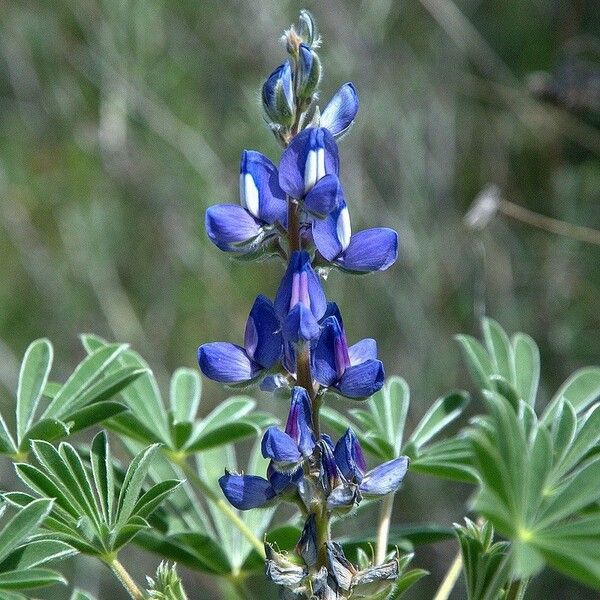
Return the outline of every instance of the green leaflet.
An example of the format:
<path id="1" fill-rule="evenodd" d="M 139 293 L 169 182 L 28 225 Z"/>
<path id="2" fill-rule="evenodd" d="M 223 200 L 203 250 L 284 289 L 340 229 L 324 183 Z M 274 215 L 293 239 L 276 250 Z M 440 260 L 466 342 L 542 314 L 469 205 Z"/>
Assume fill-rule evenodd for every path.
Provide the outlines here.
<path id="1" fill-rule="evenodd" d="M 145 373 L 144 369 L 127 367 L 108 373 L 126 346 L 113 344 L 100 349 L 82 361 L 64 384 L 47 381 L 52 364 L 53 350 L 49 340 L 41 339 L 33 342 L 25 353 L 21 367 L 16 396 L 16 431 L 13 436 L 7 426 L 4 418 L 0 414 L 0 453 L 24 457 L 29 453 L 31 440 L 55 441 L 67 437 L 73 433 L 103 421 L 127 410 L 127 406 L 110 400 Z M 51 399 L 44 410 L 40 406 L 42 397 Z"/>
<path id="2" fill-rule="evenodd" d="M 0 531 L 0 596 L 4 598 L 23 598 L 17 591 L 43 587 L 58 583 L 66 583 L 62 575 L 43 566 L 52 561 L 64 558 L 74 553 L 73 548 L 61 541 L 40 539 L 32 539 L 50 512 L 53 504 L 52 500 L 45 498 L 30 501 L 26 506 L 18 509 L 17 513 L 8 521 Z"/>
<path id="3" fill-rule="evenodd" d="M 386 385 L 366 403 L 366 408 L 354 409 L 350 411 L 352 419 L 346 417 L 331 407 L 325 406 L 321 409 L 321 418 L 338 435 L 342 435 L 348 427 L 353 429 L 362 446 L 366 451 L 384 461 L 406 454 L 411 458 L 411 469 L 450 479 L 473 482 L 477 480 L 469 463 L 471 455 L 465 441 L 457 438 L 451 438 L 437 442 L 433 441 L 446 427 L 457 419 L 464 411 L 469 402 L 469 397 L 465 392 L 459 391 L 452 392 L 436 401 L 426 413 L 405 442 L 405 425 L 409 407 L 409 390 L 405 381 L 398 377 L 391 377 Z"/>
<path id="4" fill-rule="evenodd" d="M 195 370 L 180 368 L 173 373 L 169 388 L 169 410 L 165 407 L 155 379 L 142 357 L 132 350 L 124 349 L 110 368 L 108 376 L 113 378 L 126 369 L 133 370 L 138 374 L 135 381 L 120 391 L 120 397 L 129 411 L 121 415 L 115 405 L 115 418 L 111 419 L 110 428 L 134 440 L 147 444 L 160 443 L 180 456 L 193 454 L 259 434 L 263 429 L 276 421 L 271 415 L 253 411 L 256 405 L 255 399 L 244 396 L 234 396 L 221 403 L 204 418 L 198 419 L 196 415 L 200 403 L 202 386 L 199 375 Z M 111 346 L 103 339 L 90 335 L 83 335 L 82 339 L 84 346 L 91 355 Z"/>
<path id="5" fill-rule="evenodd" d="M 143 449 L 131 462 L 118 489 L 108 441 L 104 432 L 99 432 L 92 442 L 89 464 L 70 444 L 62 443 L 58 450 L 45 441 L 33 441 L 32 448 L 40 466 L 21 464 L 17 466 L 18 476 L 36 495 L 52 497 L 56 499 L 45 525 L 55 538 L 66 542 L 81 552 L 101 557 L 110 556 L 142 530 L 150 527 L 146 520 L 158 507 L 181 483 L 177 480 L 167 480 L 143 490 L 152 458 L 158 449 L 156 445 Z M 40 502 L 22 494 L 12 494 L 7 496 L 11 502 L 30 508 Z"/>
<path id="6" fill-rule="evenodd" d="M 53 348 L 48 339 L 39 339 L 30 344 L 25 353 L 22 363 L 18 381 L 16 413 L 17 429 L 17 441 L 19 445 L 25 434 L 31 427 L 40 398 L 47 382 L 53 359 Z"/>

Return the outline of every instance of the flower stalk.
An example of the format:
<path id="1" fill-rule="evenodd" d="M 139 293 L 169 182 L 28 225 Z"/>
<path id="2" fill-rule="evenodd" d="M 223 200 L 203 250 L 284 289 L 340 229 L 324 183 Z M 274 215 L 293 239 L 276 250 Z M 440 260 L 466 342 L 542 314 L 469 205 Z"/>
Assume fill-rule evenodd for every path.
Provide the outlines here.
<path id="1" fill-rule="evenodd" d="M 459 551 L 448 570 L 445 577 L 437 591 L 433 599 L 434 600 L 448 600 L 462 571 L 463 564 L 462 553 Z"/>
<path id="2" fill-rule="evenodd" d="M 107 562 L 108 565 L 111 570 L 119 580 L 130 596 L 134 600 L 145 600 L 146 598 L 145 594 L 141 591 L 133 579 L 122 564 L 115 557 Z"/>
<path id="3" fill-rule="evenodd" d="M 382 564 L 384 561 L 387 554 L 388 541 L 394 502 L 395 494 L 390 494 L 384 498 L 381 504 L 377 532 L 377 539 L 375 559 L 375 564 Z"/>

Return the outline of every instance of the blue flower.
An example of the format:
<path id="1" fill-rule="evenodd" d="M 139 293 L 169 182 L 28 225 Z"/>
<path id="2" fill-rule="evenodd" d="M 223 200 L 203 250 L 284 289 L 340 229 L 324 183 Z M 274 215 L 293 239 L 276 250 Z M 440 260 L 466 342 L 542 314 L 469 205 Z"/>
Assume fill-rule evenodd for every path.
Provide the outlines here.
<path id="1" fill-rule="evenodd" d="M 339 172 L 339 158 L 337 146 L 331 133 L 325 128 L 307 128 L 294 137 L 292 141 L 283 154 L 279 166 L 279 182 L 282 189 L 293 198 L 298 199 L 303 198 L 323 176 L 332 174 L 337 176 Z"/>
<path id="2" fill-rule="evenodd" d="M 327 174 L 320 178 L 303 199 L 303 206 L 311 215 L 317 219 L 324 219 L 333 211 L 342 205 L 346 206 L 342 186 L 336 174 Z"/>
<path id="3" fill-rule="evenodd" d="M 286 61 L 271 73 L 265 82 L 262 89 L 262 99 L 263 107 L 268 117 L 276 123 L 288 127 L 293 123 L 295 110 L 294 99 L 292 73 L 290 62 Z"/>
<path id="4" fill-rule="evenodd" d="M 352 83 L 346 83 L 340 87 L 321 114 L 320 122 L 320 126 L 328 129 L 334 137 L 338 138 L 347 133 L 355 118 L 359 107 L 359 102 L 356 90 Z"/>
<path id="5" fill-rule="evenodd" d="M 234 474 L 227 472 L 219 480 L 219 484 L 224 494 L 232 505 L 239 510 L 247 510 L 264 506 L 272 501 L 277 494 L 269 481 L 259 476 Z"/>
<path id="6" fill-rule="evenodd" d="M 236 508 L 240 510 L 246 510 L 263 507 L 273 503 L 278 497 L 282 497 L 294 491 L 303 474 L 301 469 L 291 474 L 286 474 L 275 471 L 270 464 L 267 474 L 267 479 L 254 475 L 244 475 L 227 472 L 219 480 L 219 484 L 228 501 Z"/>
<path id="7" fill-rule="evenodd" d="M 263 375 L 280 360 L 282 352 L 282 339 L 279 322 L 272 302 L 264 296 L 259 295 L 255 301 L 248 318 L 246 325 L 244 347 L 225 342 L 215 342 L 202 345 L 198 350 L 198 360 L 200 368 L 206 377 L 223 383 L 232 384 L 249 383 Z"/>
<path id="8" fill-rule="evenodd" d="M 384 376 L 383 364 L 377 357 L 377 349 L 375 340 L 367 338 L 348 348 L 343 326 L 337 316 L 331 314 L 322 321 L 322 331 L 313 351 L 312 356 L 313 377 L 322 385 L 335 390 L 344 396 L 351 398 L 358 399 L 369 397 L 383 386 Z"/>
<path id="9" fill-rule="evenodd" d="M 310 257 L 306 251 L 295 251 L 290 258 L 288 266 L 277 292 L 274 303 L 275 311 L 281 322 L 284 341 L 295 342 L 310 340 L 318 337 L 320 330 L 318 322 L 324 315 L 327 305 L 326 299 L 317 275 L 311 266 Z"/>
<path id="10" fill-rule="evenodd" d="M 334 266 L 343 270 L 355 273 L 362 273 L 387 270 L 396 260 L 398 253 L 398 236 L 394 230 L 387 228 L 375 228 L 364 230 L 352 235 L 349 215 L 346 203 L 342 200 L 335 209 L 325 219 L 312 219 L 312 234 L 315 245 L 322 256 Z"/>
<path id="11" fill-rule="evenodd" d="M 311 455 L 316 445 L 312 425 L 311 405 L 307 391 L 300 387 L 293 387 L 291 402 L 285 432 L 271 426 L 264 434 L 261 446 L 263 457 L 271 459 L 267 471 L 267 479 L 258 476 L 233 474 L 228 472 L 219 480 L 221 488 L 232 505 L 241 510 L 255 508 L 269 504 L 278 496 L 285 497 L 295 494 L 299 483 L 303 477 L 302 461 Z"/>
<path id="12" fill-rule="evenodd" d="M 311 455 L 315 447 L 315 439 L 312 427 L 312 420 L 310 400 L 307 392 L 304 388 L 296 386 L 292 390 L 292 398 L 285 431 L 281 431 L 275 427 L 270 427 L 264 434 L 261 446 L 263 457 L 271 459 L 274 468 L 282 472 L 291 472 L 297 469 L 303 460 Z"/>
<path id="13" fill-rule="evenodd" d="M 274 224 L 278 223 L 284 227 L 287 223 L 287 204 L 284 191 L 279 186 L 277 169 L 268 158 L 256 151 L 244 150 L 241 157 L 240 168 L 240 205 L 221 204 L 208 207 L 205 216 L 205 226 L 209 239 L 221 250 L 240 253 L 248 253 L 255 250 L 269 239 L 277 234 Z"/>
<path id="14" fill-rule="evenodd" d="M 348 481 L 360 484 L 367 467 L 366 460 L 359 442 L 352 429 L 348 428 L 344 435 L 338 441 L 335 447 L 334 452 L 335 459 L 338 466 Z"/>
<path id="15" fill-rule="evenodd" d="M 409 465 L 409 460 L 405 455 L 384 463 L 367 472 L 366 472 L 366 463 L 362 449 L 353 431 L 349 428 L 344 435 L 338 441 L 335 447 L 334 454 L 337 465 L 346 480 L 357 484 L 360 494 L 365 497 L 386 495 L 397 491 L 405 476 Z"/>
<path id="16" fill-rule="evenodd" d="M 240 166 L 240 201 L 242 206 L 247 209 L 249 213 L 262 222 L 270 224 L 277 222 L 285 226 L 287 219 L 287 204 L 285 193 L 279 185 L 279 173 L 274 164 L 266 157 L 259 152 L 250 150 L 244 150 L 241 155 Z"/>

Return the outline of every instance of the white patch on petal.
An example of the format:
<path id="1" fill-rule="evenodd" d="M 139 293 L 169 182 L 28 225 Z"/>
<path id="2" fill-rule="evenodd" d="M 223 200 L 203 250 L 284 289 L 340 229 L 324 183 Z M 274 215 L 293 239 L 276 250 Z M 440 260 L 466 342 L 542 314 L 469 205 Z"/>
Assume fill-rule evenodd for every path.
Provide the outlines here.
<path id="1" fill-rule="evenodd" d="M 249 173 L 242 173 L 240 176 L 240 199 L 241 205 L 257 218 L 259 218 L 259 191 L 251 174 Z"/>
<path id="2" fill-rule="evenodd" d="M 317 182 L 326 175 L 325 168 L 325 159 L 324 148 L 319 148 L 317 151 Z"/>
<path id="3" fill-rule="evenodd" d="M 343 251 L 347 248 L 350 242 L 351 234 L 351 225 L 350 221 L 349 212 L 345 205 L 341 210 L 337 220 L 336 229 L 337 236 Z"/>
<path id="4" fill-rule="evenodd" d="M 317 151 L 310 150 L 307 155 L 305 166 L 304 179 L 305 189 L 305 193 L 307 193 L 313 188 L 316 183 L 318 179 L 318 160 Z"/>
<path id="5" fill-rule="evenodd" d="M 321 116 L 320 122 L 320 126 L 332 130 L 336 130 L 338 115 L 342 108 L 343 96 L 338 92 L 331 100 L 326 107 Z"/>

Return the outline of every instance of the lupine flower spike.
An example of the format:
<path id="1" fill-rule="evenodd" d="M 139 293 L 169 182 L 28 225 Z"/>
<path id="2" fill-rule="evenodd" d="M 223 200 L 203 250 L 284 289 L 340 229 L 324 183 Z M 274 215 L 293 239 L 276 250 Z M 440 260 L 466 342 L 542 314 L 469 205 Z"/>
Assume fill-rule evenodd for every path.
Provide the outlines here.
<path id="1" fill-rule="evenodd" d="M 376 498 L 397 492 L 406 474 L 409 460 L 403 456 L 370 469 L 355 433 L 349 429 L 336 443 L 320 429 L 319 412 L 326 391 L 360 401 L 382 388 L 385 374 L 374 339 L 365 339 L 349 347 L 340 311 L 335 303 L 328 303 L 319 275 L 332 267 L 355 274 L 386 270 L 397 260 L 398 239 L 395 231 L 381 227 L 352 234 L 349 210 L 341 179 L 337 140 L 349 131 L 358 113 L 358 96 L 352 83 L 344 83 L 321 112 L 317 103 L 322 72 L 315 23 L 308 12 L 302 11 L 298 27 L 291 27 L 283 37 L 289 56 L 266 80 L 261 91 L 265 117 L 276 138 L 285 147 L 278 168 L 259 152 L 244 150 L 240 168 L 240 205 L 216 205 L 206 212 L 207 236 L 222 250 L 249 259 L 273 255 L 286 259 L 286 268 L 273 301 L 262 295 L 257 298 L 247 320 L 243 347 L 226 341 L 203 344 L 198 351 L 199 367 L 207 377 L 236 387 L 259 383 L 264 390 L 279 390 L 278 397 L 289 394 L 290 406 L 285 428 L 269 427 L 262 437 L 261 452 L 269 461 L 265 476 L 226 472 L 218 481 L 225 496 L 236 509 L 247 510 L 289 501 L 301 509 L 306 521 L 293 557 L 280 553 L 266 543 L 266 575 L 281 588 L 283 598 L 306 598 L 337 599 L 366 597 L 392 583 L 399 573 L 398 558 L 360 570 L 347 560 L 341 547 L 331 539 L 330 520 L 333 514 L 341 515 L 357 506 L 365 497 Z"/>

